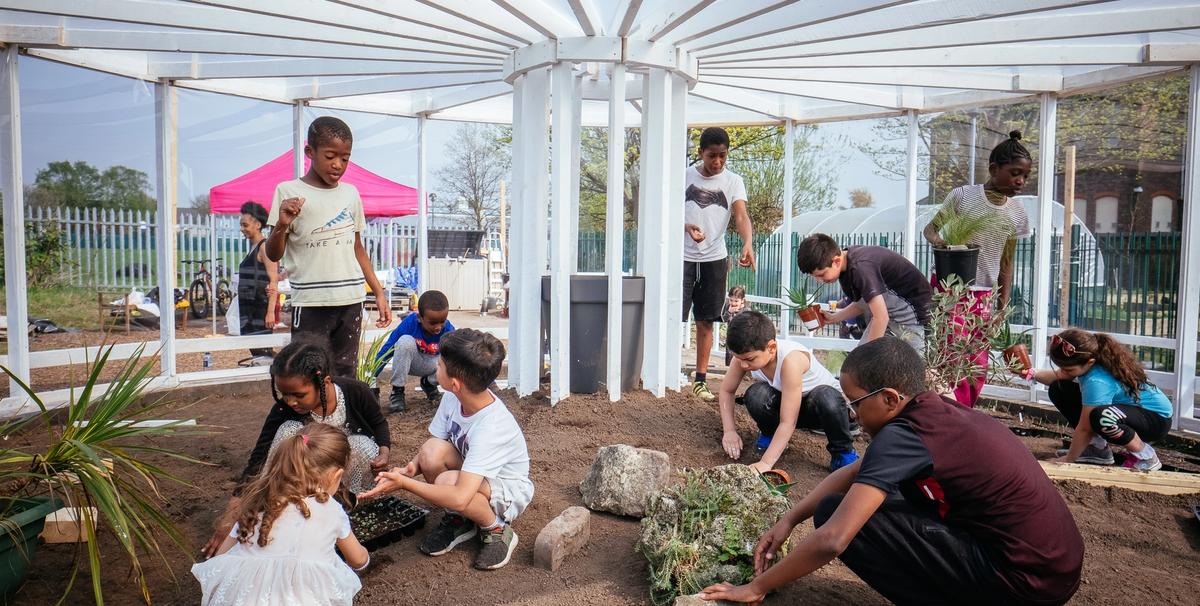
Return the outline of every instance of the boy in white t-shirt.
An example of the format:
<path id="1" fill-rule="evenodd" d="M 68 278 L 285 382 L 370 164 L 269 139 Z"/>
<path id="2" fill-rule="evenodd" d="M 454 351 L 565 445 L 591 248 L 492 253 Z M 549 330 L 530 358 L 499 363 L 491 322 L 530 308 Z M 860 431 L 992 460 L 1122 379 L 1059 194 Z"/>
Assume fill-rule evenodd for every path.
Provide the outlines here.
<path id="1" fill-rule="evenodd" d="M 716 399 L 707 386 L 706 375 L 713 343 L 713 323 L 719 321 L 726 291 L 726 280 L 729 269 L 728 256 L 724 237 L 732 214 L 737 220 L 736 227 L 744 245 L 738 260 L 739 266 L 757 269 L 753 247 L 753 227 L 748 214 L 746 189 L 742 177 L 724 168 L 729 149 L 729 137 L 725 130 L 717 127 L 709 127 L 701 133 L 699 141 L 700 164 L 687 169 L 685 177 L 683 302 L 682 321 L 686 322 L 691 311 L 696 324 L 697 353 L 695 374 L 692 388 L 694 395 L 705 401 L 712 401 Z"/>
<path id="2" fill-rule="evenodd" d="M 355 186 L 339 181 L 348 167 L 353 137 L 348 126 L 339 119 L 325 115 L 314 120 L 308 130 L 304 154 L 312 161 L 308 171 L 302 178 L 278 184 L 266 224 L 273 228 L 265 246 L 268 258 L 276 262 L 282 260 L 289 273 L 293 305 L 292 328 L 293 340 L 308 340 L 331 351 L 334 375 L 355 378 L 366 283 L 375 295 L 379 311 L 376 327 L 385 328 L 391 323 L 391 311 L 383 288 L 375 274 L 360 235 L 367 227 L 361 199 Z"/>
<path id="3" fill-rule="evenodd" d="M 500 372 L 505 355 L 504 347 L 496 337 L 471 329 L 458 329 L 441 337 L 437 376 L 439 384 L 447 392 L 428 428 L 432 436 L 406 466 L 379 474 L 377 487 L 361 496 L 367 498 L 404 489 L 432 504 L 447 509 L 440 523 L 423 541 L 420 550 L 430 556 L 439 556 L 481 533 L 483 546 L 475 561 L 475 568 L 490 570 L 507 564 L 519 540 L 511 525 L 530 503 L 535 488 L 529 477 L 529 457 L 525 438 L 519 425 L 507 407 L 488 389 Z"/>
<path id="4" fill-rule="evenodd" d="M 727 346 L 735 357 L 721 385 L 719 407 L 723 427 L 722 448 L 734 460 L 741 456 L 742 441 L 737 432 L 734 413 L 734 402 L 743 404 L 760 429 L 757 452 L 761 460 L 749 466 L 761 472 L 772 469 L 785 450 L 796 427 L 823 430 L 828 442 L 827 449 L 831 453 L 830 470 L 835 471 L 858 460 L 858 456 L 853 446 L 850 411 L 834 377 L 813 355 L 810 349 L 797 342 L 776 340 L 777 331 L 771 320 L 758 311 L 746 311 L 737 315 L 729 324 Z M 740 398 L 735 398 L 736 391 L 746 373 L 755 381 Z"/>

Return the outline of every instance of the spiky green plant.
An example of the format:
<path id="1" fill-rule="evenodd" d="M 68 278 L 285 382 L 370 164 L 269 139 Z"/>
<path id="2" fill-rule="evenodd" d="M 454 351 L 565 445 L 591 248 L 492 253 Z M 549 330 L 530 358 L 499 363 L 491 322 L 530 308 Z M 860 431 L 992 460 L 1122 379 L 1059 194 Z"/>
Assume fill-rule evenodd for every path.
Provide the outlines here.
<path id="1" fill-rule="evenodd" d="M 793 309 L 798 309 L 807 307 L 811 305 L 810 300 L 815 292 L 810 293 L 808 280 L 803 280 L 794 288 L 785 288 L 784 292 L 786 299 L 781 301 L 783 305 Z"/>
<path id="2" fill-rule="evenodd" d="M 158 537 L 163 534 L 184 553 L 189 553 L 184 536 L 161 507 L 164 499 L 158 485 L 165 480 L 188 486 L 187 482 L 151 461 L 150 457 L 166 457 L 198 464 L 204 463 L 168 448 L 156 446 L 156 440 L 206 433 L 182 420 L 150 425 L 138 424 L 157 417 L 171 403 L 161 398 L 142 405 L 144 392 L 151 379 L 154 360 L 141 361 L 142 348 L 124 363 L 113 380 L 105 387 L 98 383 L 113 350 L 109 345 L 91 365 L 85 384 L 79 389 L 72 388 L 68 402 L 63 410 L 50 410 L 39 396 L 7 367 L 0 367 L 21 389 L 17 396 L 35 404 L 37 411 L 29 416 L 0 423 L 0 435 L 9 437 L 44 429 L 49 443 L 41 450 L 25 447 L 0 448 L 0 519 L 7 519 L 19 506 L 22 499 L 48 494 L 81 509 L 81 523 L 86 530 L 86 553 L 95 604 L 103 606 L 100 549 L 95 532 L 100 522 L 107 526 L 126 555 L 146 603 L 151 603 L 142 558 L 152 554 L 167 563 Z M 77 550 L 76 562 L 62 596 L 65 601 L 81 567 Z M 104 462 L 111 460 L 111 470 Z"/>
<path id="3" fill-rule="evenodd" d="M 372 387 L 376 386 L 378 373 L 386 366 L 387 358 L 380 355 L 384 343 L 390 333 L 384 332 L 371 342 L 369 346 L 365 348 L 360 347 L 360 352 L 356 379 Z"/>
<path id="4" fill-rule="evenodd" d="M 939 233 L 947 246 L 967 245 L 972 238 L 990 222 L 990 218 L 986 216 L 971 217 L 958 212 L 954 207 L 953 203 L 943 205 L 937 216 L 940 220 Z"/>

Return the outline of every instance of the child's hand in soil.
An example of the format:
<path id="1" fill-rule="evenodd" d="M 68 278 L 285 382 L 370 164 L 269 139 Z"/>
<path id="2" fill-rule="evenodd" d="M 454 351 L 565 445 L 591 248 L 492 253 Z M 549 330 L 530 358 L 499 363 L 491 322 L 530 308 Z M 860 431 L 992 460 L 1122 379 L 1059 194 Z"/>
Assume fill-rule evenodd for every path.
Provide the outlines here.
<path id="1" fill-rule="evenodd" d="M 743 444 L 739 434 L 735 431 L 727 431 L 723 433 L 722 442 L 722 446 L 726 454 L 732 459 L 739 459 Z"/>
<path id="2" fill-rule="evenodd" d="M 761 460 L 757 462 L 749 465 L 750 468 L 761 474 L 771 470 L 773 466 Z"/>
<path id="3" fill-rule="evenodd" d="M 734 586 L 729 583 L 721 583 L 704 588 L 700 593 L 700 597 L 704 600 L 709 600 L 713 601 L 722 600 L 742 603 L 759 604 L 764 599 L 765 594 L 753 588 L 752 584 Z"/>
<path id="4" fill-rule="evenodd" d="M 790 536 L 795 527 L 785 518 L 776 523 L 773 527 L 761 536 L 754 550 L 755 575 L 761 575 L 770 565 L 775 558 L 777 551 Z"/>

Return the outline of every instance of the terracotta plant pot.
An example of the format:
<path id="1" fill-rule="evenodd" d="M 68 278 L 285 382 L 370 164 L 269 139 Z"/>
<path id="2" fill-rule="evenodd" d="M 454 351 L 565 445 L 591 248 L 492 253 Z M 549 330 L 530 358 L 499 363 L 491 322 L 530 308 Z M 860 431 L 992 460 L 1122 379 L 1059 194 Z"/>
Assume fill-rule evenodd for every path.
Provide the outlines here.
<path id="1" fill-rule="evenodd" d="M 762 474 L 772 485 L 779 486 L 785 485 L 791 483 L 790 475 L 785 471 L 780 469 L 773 469 L 762 473 Z"/>
<path id="2" fill-rule="evenodd" d="M 822 325 L 822 318 L 819 305 L 812 305 L 812 306 L 801 308 L 797 311 L 799 318 L 807 330 L 812 331 L 818 330 Z"/>
<path id="3" fill-rule="evenodd" d="M 1010 368 L 1014 367 L 1014 364 L 1019 367 L 1020 372 L 1027 372 L 1032 369 L 1032 364 L 1026 347 L 1024 343 L 1017 343 L 1003 350 L 1002 353 L 1003 358 Z"/>

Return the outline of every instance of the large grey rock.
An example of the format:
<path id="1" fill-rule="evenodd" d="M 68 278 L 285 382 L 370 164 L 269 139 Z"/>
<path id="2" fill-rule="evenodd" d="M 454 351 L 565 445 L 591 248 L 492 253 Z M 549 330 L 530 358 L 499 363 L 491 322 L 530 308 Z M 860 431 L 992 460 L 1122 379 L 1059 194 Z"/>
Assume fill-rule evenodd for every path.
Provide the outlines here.
<path id="1" fill-rule="evenodd" d="M 589 509 L 628 516 L 639 517 L 645 515 L 648 500 L 668 485 L 671 471 L 669 456 L 664 452 L 636 448 L 626 445 L 610 445 L 599 449 L 587 476 L 580 486 L 583 502 Z"/>

